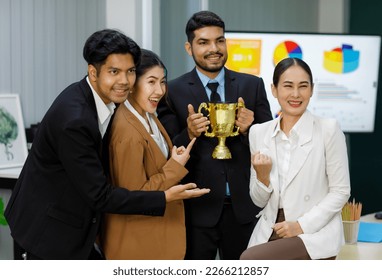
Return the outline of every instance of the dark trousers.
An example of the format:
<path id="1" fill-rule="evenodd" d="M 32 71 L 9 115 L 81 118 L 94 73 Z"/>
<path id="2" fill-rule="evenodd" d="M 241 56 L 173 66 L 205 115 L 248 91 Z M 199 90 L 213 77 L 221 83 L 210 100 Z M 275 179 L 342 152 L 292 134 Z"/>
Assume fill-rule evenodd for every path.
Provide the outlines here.
<path id="1" fill-rule="evenodd" d="M 185 259 L 194 260 L 214 260 L 219 252 L 219 259 L 230 260 L 238 260 L 242 252 L 247 248 L 248 242 L 256 222 L 252 222 L 247 224 L 240 224 L 237 222 L 233 212 L 232 205 L 228 199 L 224 205 L 221 217 L 215 227 L 198 227 L 186 224 L 187 236 L 187 247 Z"/>
<path id="2" fill-rule="evenodd" d="M 14 259 L 31 260 L 43 260 L 43 258 L 41 258 L 25 250 L 21 249 L 21 258 L 18 257 Z M 103 254 L 96 250 L 95 247 L 93 247 L 88 258 L 88 260 L 104 260 Z M 19 245 L 18 246 L 21 248 Z"/>
<path id="3" fill-rule="evenodd" d="M 302 240 L 298 237 L 286 238 L 280 238 L 273 230 L 273 232 L 267 243 L 265 243 L 251 247 L 244 251 L 240 258 L 242 260 L 309 260 L 311 259 Z M 285 220 L 283 209 L 278 210 L 278 214 L 276 222 L 281 222 Z M 325 259 L 327 260 L 331 260 L 335 259 L 335 257 Z"/>

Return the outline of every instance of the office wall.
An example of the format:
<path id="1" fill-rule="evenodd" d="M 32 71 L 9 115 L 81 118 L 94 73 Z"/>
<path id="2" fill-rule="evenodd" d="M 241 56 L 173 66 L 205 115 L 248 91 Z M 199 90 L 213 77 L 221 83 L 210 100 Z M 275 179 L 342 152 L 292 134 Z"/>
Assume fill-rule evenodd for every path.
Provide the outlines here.
<path id="1" fill-rule="evenodd" d="M 25 126 L 28 127 L 32 124 L 40 121 L 48 108 L 58 93 L 71 83 L 85 76 L 87 68 L 82 56 L 82 48 L 87 37 L 95 31 L 105 27 L 105 0 L 0 0 L 0 93 L 16 93 L 20 94 Z"/>
<path id="2" fill-rule="evenodd" d="M 72 82 L 82 78 L 86 73 L 86 65 L 82 57 L 83 43 L 90 34 L 107 26 L 120 28 L 128 33 L 132 32 L 139 43 L 144 44 L 143 36 L 146 31 L 142 25 L 142 15 L 144 11 L 140 0 L 0 0 L 0 93 L 18 93 L 21 97 L 25 126 L 38 122 L 59 92 Z M 378 0 L 290 0 L 286 1 L 274 0 L 144 0 L 153 6 L 152 37 L 151 48 L 160 53 L 169 69 L 169 77 L 173 78 L 193 68 L 193 62 L 186 54 L 183 46 L 186 39 L 184 30 L 187 19 L 195 12 L 202 9 L 209 9 L 218 13 L 226 21 L 227 29 L 266 31 L 311 32 L 338 32 L 347 31 L 360 34 L 382 34 L 382 26 L 379 19 L 382 11 L 382 3 Z M 352 187 L 352 196 L 363 202 L 365 213 L 382 210 L 382 178 L 378 175 L 382 169 L 382 141 L 381 88 L 379 88 L 377 103 L 375 133 L 349 134 L 350 164 Z M 122 10 L 117 16 L 114 10 Z"/>
<path id="3" fill-rule="evenodd" d="M 141 15 L 141 10 L 139 6 L 139 0 L 106 0 L 106 24 L 107 28 L 115 28 L 120 30 L 129 36 L 135 39 L 137 43 L 142 43 L 142 36 L 141 32 L 138 32 L 139 25 L 142 25 L 140 21 Z"/>
<path id="4" fill-rule="evenodd" d="M 376 118 L 375 129 L 374 133 L 355 134 L 357 133 L 350 134 L 350 153 L 351 161 L 350 167 L 352 187 L 352 195 L 358 201 L 363 202 L 364 214 L 382 210 L 382 176 L 380 176 L 382 171 L 382 111 L 381 84 L 379 84 L 377 99 Z M 382 10 L 382 2 L 378 0 L 351 0 L 350 9 L 350 21 L 349 32 L 355 34 L 371 34 L 382 35 L 382 26 L 380 18 Z M 381 81 L 381 70 L 380 68 L 379 81 Z"/>
<path id="5" fill-rule="evenodd" d="M 313 0 L 309 1 L 299 0 L 280 1 L 276 0 L 239 0 L 234 2 L 227 0 L 214 0 L 204 1 L 187 0 L 189 1 L 161 0 L 161 55 L 169 70 L 170 79 L 192 69 L 193 65 L 192 59 L 187 56 L 184 50 L 184 43 L 186 39 L 184 32 L 185 24 L 191 15 L 204 7 L 219 14 L 225 21 L 228 30 L 282 31 L 293 32 L 313 32 L 336 33 L 347 32 L 355 34 L 382 34 L 382 28 L 380 17 L 382 10 L 382 3 L 378 0 Z M 377 103 L 375 133 L 354 134 L 347 134 L 352 190 L 352 197 L 364 203 L 364 214 L 382 210 L 382 177 L 378 176 L 382 169 L 382 114 L 381 86 L 379 87 Z"/>
<path id="6" fill-rule="evenodd" d="M 274 0 L 239 0 L 235 1 L 227 0 L 211 0 L 207 1 L 197 0 L 162 0 L 160 8 L 161 13 L 161 56 L 169 70 L 169 78 L 172 79 L 193 68 L 193 61 L 186 53 L 184 49 L 184 42 L 186 41 L 185 28 L 186 23 L 190 16 L 195 12 L 203 9 L 207 9 L 215 12 L 221 16 L 225 22 L 227 30 L 263 31 L 308 32 L 328 32 L 339 33 L 347 30 L 348 19 L 347 12 L 348 0 L 290 0 L 286 1 Z"/>
<path id="7" fill-rule="evenodd" d="M 81 54 L 84 41 L 94 31 L 107 27 L 120 29 L 132 37 L 145 48 L 150 48 L 161 55 L 169 70 L 169 79 L 193 68 L 192 59 L 187 56 L 183 47 L 185 40 L 184 28 L 187 20 L 194 12 L 208 8 L 220 14 L 227 22 L 227 29 L 268 31 L 331 32 L 341 32 L 343 28 L 343 18 L 344 4 L 349 0 L 290 0 L 286 1 L 272 0 L 238 0 L 233 2 L 228 0 L 77 0 L 0 0 L 0 69 L 0 93 L 20 93 L 25 125 L 26 127 L 41 120 L 43 115 L 59 92 L 72 82 L 82 78 L 86 73 L 86 65 Z M 147 9 L 151 10 L 151 23 L 145 20 L 149 15 Z M 331 17 L 332 12 L 337 17 Z"/>
<path id="8" fill-rule="evenodd" d="M 159 9 L 161 1 L 155 0 L 106 0 L 106 28 L 115 28 L 120 30 L 133 39 L 142 47 L 152 50 L 160 55 L 160 9 Z"/>

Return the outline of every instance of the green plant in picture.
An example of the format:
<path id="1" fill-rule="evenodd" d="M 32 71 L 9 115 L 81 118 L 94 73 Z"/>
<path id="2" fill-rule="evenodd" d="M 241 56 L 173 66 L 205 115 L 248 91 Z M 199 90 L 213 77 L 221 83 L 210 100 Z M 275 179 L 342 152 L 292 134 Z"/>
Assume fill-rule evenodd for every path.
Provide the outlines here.
<path id="1" fill-rule="evenodd" d="M 4 204 L 2 199 L 0 196 L 0 225 L 5 225 L 3 226 L 7 225 L 7 222 L 4 215 Z"/>
<path id="2" fill-rule="evenodd" d="M 5 108 L 1 107 L 0 108 L 0 143 L 5 145 L 5 153 L 8 160 L 13 160 L 14 156 L 10 149 L 13 147 L 12 142 L 17 138 L 18 134 L 18 127 L 17 123 L 15 119 Z"/>

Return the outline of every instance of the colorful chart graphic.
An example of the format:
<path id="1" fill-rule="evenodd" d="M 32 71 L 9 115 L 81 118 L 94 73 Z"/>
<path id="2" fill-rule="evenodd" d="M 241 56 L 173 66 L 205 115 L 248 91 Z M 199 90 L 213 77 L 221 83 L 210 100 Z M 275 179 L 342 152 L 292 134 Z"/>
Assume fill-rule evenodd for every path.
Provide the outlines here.
<path id="1" fill-rule="evenodd" d="M 227 39 L 228 59 L 226 65 L 229 69 L 240 72 L 256 75 L 261 75 L 260 71 L 261 45 L 261 40 L 253 39 Z"/>
<path id="2" fill-rule="evenodd" d="M 360 52 L 353 50 L 353 46 L 349 45 L 343 44 L 341 48 L 339 47 L 335 48 L 330 51 L 324 51 L 324 68 L 330 72 L 335 73 L 348 73 L 354 71 L 358 68 L 359 64 L 359 60 Z"/>
<path id="3" fill-rule="evenodd" d="M 282 60 L 287 57 L 296 58 L 302 59 L 302 50 L 298 44 L 293 41 L 285 41 L 277 45 L 277 46 L 274 51 L 273 59 L 274 65 L 276 65 Z"/>

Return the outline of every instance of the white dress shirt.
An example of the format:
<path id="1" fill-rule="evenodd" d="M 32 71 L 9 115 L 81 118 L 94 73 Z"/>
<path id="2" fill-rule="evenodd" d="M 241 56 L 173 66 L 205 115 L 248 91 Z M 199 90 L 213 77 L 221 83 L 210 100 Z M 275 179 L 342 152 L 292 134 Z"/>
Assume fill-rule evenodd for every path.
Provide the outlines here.
<path id="1" fill-rule="evenodd" d="M 149 122 L 149 125 L 146 121 L 134 108 L 129 102 L 127 99 L 125 102 L 126 107 L 132 112 L 143 125 L 150 134 L 157 144 L 166 158 L 168 157 L 169 149 L 168 145 L 160 131 L 157 125 L 152 116 L 152 115 L 147 112 L 146 111 L 146 116 Z M 152 130 L 153 134 L 151 131 Z"/>
<path id="2" fill-rule="evenodd" d="M 94 98 L 97 112 L 99 129 L 102 137 L 105 135 L 108 125 L 113 114 L 116 106 L 113 102 L 108 103 L 110 104 L 105 104 L 97 93 L 92 86 L 89 80 L 88 76 L 86 79 L 92 91 Z"/>
<path id="3" fill-rule="evenodd" d="M 267 242 L 272 234 L 281 200 L 286 221 L 298 221 L 303 231 L 299 236 L 302 240 L 309 254 L 312 259 L 326 258 L 336 256 L 344 243 L 341 213 L 341 209 L 350 196 L 350 180 L 345 137 L 336 120 L 317 117 L 306 111 L 292 130 L 289 136 L 290 145 L 290 153 L 284 152 L 281 160 L 277 161 L 281 148 L 276 147 L 278 119 L 260 124 L 256 124 L 250 128 L 249 135 L 250 150 L 252 154 L 259 151 L 270 156 L 273 162 L 269 186 L 265 186 L 258 181 L 255 169 L 251 166 L 250 194 L 254 203 L 263 209 L 258 215 L 259 219 L 249 242 L 249 246 L 256 245 Z M 288 153 L 290 158 L 287 165 Z"/>
<path id="4" fill-rule="evenodd" d="M 300 119 L 290 131 L 289 133 L 289 137 L 282 131 L 280 126 L 281 118 L 278 123 L 274 134 L 276 146 L 276 157 L 278 170 L 279 182 L 279 190 L 280 194 L 285 188 L 287 183 L 288 174 L 290 169 L 291 158 L 292 154 L 295 150 L 298 142 L 299 136 L 299 132 L 300 122 L 305 121 Z M 282 196 L 280 196 L 279 209 L 283 208 Z"/>

